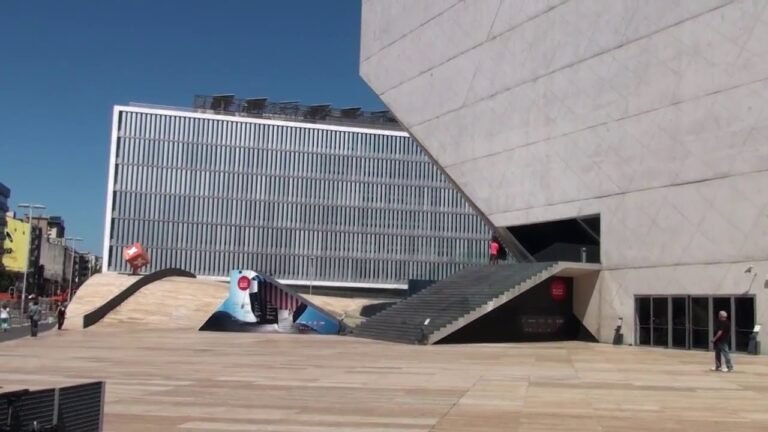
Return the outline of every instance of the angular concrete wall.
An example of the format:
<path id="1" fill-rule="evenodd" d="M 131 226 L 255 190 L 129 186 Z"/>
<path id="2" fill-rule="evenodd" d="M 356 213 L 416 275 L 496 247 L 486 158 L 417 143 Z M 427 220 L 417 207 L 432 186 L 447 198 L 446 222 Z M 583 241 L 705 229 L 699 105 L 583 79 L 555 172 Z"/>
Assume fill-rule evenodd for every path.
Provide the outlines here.
<path id="1" fill-rule="evenodd" d="M 768 261 L 768 193 L 768 114 L 768 2 L 740 0 L 625 0 L 603 1 L 555 0 L 398 1 L 363 0 L 361 75 L 481 210 L 499 227 L 596 214 L 602 215 L 602 261 L 606 270 L 597 281 L 599 295 L 581 305 L 590 328 L 600 327 L 600 339 L 610 341 L 617 316 L 624 316 L 626 336 L 631 334 L 634 294 L 744 294 L 743 269 L 748 265 Z M 768 307 L 768 296 L 761 283 L 749 292 L 757 297 L 758 323 Z M 756 279 L 765 281 L 765 267 Z M 600 309 L 600 319 L 588 316 Z"/>

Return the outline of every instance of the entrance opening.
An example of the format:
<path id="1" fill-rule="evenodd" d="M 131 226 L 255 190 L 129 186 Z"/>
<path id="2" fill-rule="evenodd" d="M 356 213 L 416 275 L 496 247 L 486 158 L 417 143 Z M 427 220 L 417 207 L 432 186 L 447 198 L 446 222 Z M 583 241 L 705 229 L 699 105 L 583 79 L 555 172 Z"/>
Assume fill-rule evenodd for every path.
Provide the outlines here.
<path id="1" fill-rule="evenodd" d="M 665 347 L 669 345 L 669 341 L 668 334 L 669 330 L 668 321 L 669 312 L 668 307 L 668 298 L 664 297 L 654 297 L 652 300 L 652 324 L 653 328 L 652 332 L 651 345 Z"/>
<path id="2" fill-rule="evenodd" d="M 597 340 L 574 314 L 573 279 L 556 277 L 544 281 L 437 342 L 438 344 L 467 343 L 534 342 L 578 340 L 596 342 Z M 559 280 L 557 289 L 552 283 L 555 279 Z"/>
<path id="3" fill-rule="evenodd" d="M 636 335 L 637 333 L 637 345 L 651 345 L 651 298 L 638 298 L 636 301 L 635 308 L 637 328 Z"/>
<path id="4" fill-rule="evenodd" d="M 675 348 L 684 349 L 689 349 L 688 339 L 687 325 L 688 319 L 688 303 L 686 297 L 673 297 L 671 300 L 672 337 L 671 346 Z"/>
<path id="5" fill-rule="evenodd" d="M 711 338 L 709 324 L 709 299 L 706 297 L 691 297 L 690 301 L 691 317 L 690 325 L 691 343 L 690 347 L 694 349 L 707 350 L 709 347 L 709 342 Z"/>
<path id="6" fill-rule="evenodd" d="M 506 228 L 526 250 L 538 261 L 562 261 L 600 263 L 600 215 L 593 215 L 555 221 L 508 227 Z"/>
<path id="7" fill-rule="evenodd" d="M 736 297 L 734 300 L 734 306 L 732 322 L 735 333 L 735 344 L 734 351 L 747 352 L 749 347 L 749 341 L 755 326 L 755 306 L 753 297 Z"/>

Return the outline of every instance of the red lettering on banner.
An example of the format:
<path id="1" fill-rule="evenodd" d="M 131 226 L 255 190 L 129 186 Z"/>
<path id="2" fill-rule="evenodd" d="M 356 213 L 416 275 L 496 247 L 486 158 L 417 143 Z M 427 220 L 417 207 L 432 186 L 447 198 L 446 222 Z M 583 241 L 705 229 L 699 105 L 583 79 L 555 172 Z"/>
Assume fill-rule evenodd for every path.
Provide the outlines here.
<path id="1" fill-rule="evenodd" d="M 237 281 L 237 285 L 240 290 L 245 291 L 249 289 L 251 285 L 251 279 L 245 276 L 240 276 Z"/>
<path id="2" fill-rule="evenodd" d="M 566 296 L 567 288 L 566 281 L 561 278 L 554 278 L 550 284 L 550 293 L 553 300 L 557 301 L 561 301 L 565 300 Z"/>

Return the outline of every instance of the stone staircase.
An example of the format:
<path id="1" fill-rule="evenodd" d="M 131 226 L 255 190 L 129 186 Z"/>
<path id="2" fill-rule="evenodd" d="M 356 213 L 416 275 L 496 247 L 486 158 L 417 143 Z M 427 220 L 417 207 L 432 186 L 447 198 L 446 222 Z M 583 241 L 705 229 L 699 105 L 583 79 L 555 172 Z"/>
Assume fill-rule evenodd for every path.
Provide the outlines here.
<path id="1" fill-rule="evenodd" d="M 481 266 L 469 268 L 441 281 L 373 316 L 356 327 L 353 332 L 354 336 L 385 341 L 412 344 L 430 344 L 435 342 L 557 273 L 561 268 L 560 263 L 549 262 Z"/>

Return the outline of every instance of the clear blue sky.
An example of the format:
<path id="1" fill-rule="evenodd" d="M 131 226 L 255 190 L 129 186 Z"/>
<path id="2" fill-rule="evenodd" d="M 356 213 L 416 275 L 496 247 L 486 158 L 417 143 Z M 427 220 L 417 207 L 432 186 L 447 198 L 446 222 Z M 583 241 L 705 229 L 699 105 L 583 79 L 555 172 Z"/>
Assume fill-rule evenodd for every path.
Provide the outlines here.
<path id="1" fill-rule="evenodd" d="M 85 238 L 82 249 L 101 254 L 112 105 L 134 102 L 190 106 L 195 94 L 231 93 L 251 97 L 264 96 L 277 99 L 381 109 L 383 105 L 358 75 L 360 0 L 68 0 L 28 1 L 0 1 L 0 180 L 12 189 L 12 206 L 24 201 L 47 204 L 48 214 L 64 216 L 68 234 Z"/>

